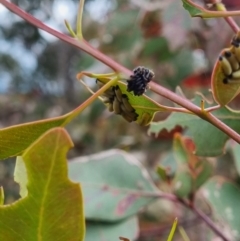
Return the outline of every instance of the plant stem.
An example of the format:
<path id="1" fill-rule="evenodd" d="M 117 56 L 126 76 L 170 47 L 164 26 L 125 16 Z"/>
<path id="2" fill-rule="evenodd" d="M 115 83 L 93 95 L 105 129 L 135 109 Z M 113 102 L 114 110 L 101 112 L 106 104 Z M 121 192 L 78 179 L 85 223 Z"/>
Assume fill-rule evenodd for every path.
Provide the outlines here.
<path id="1" fill-rule="evenodd" d="M 240 16 L 240 11 L 211 11 L 204 8 L 190 0 L 184 0 L 185 3 L 188 3 L 188 5 L 192 6 L 197 9 L 201 11 L 197 13 L 195 13 L 192 15 L 190 16 L 194 17 L 211 18 L 227 17 L 232 16 Z"/>
<path id="2" fill-rule="evenodd" d="M 203 212 L 199 209 L 197 208 L 193 205 L 182 199 L 178 199 L 179 202 L 185 206 L 193 211 L 201 220 L 205 222 L 212 231 L 217 235 L 222 238 L 223 241 L 230 241 L 223 233 L 221 229 L 219 229 L 211 219 Z"/>
<path id="3" fill-rule="evenodd" d="M 82 50 L 97 59 L 111 68 L 116 72 L 125 74 L 127 79 L 131 75 L 132 71 L 129 70 L 94 48 L 90 45 L 84 40 L 79 41 L 71 37 L 57 31 L 49 27 L 40 21 L 10 2 L 6 0 L 0 0 L 3 5 L 11 11 L 27 21 L 36 27 L 37 27 L 68 43 Z M 154 92 L 168 99 L 200 117 L 201 118 L 207 121 L 222 131 L 235 141 L 240 144 L 240 135 L 232 129 L 226 125 L 210 113 L 206 114 L 206 111 L 202 112 L 200 107 L 197 106 L 187 99 L 180 96 L 174 93 L 152 81 L 149 84 L 150 89 Z"/>
<path id="4" fill-rule="evenodd" d="M 229 239 L 223 234 L 222 230 L 218 228 L 212 220 L 203 212 L 199 209 L 195 208 L 197 207 L 193 207 L 191 208 L 193 212 L 203 220 L 212 230 L 216 234 L 220 237 L 222 238 L 222 240 L 226 241 L 230 241 L 230 239 Z"/>
<path id="5" fill-rule="evenodd" d="M 203 212 L 190 203 L 184 200 L 179 198 L 172 194 L 162 193 L 160 195 L 159 193 L 159 198 L 163 198 L 176 203 L 178 202 L 180 203 L 194 212 L 202 221 L 206 223 L 206 224 L 214 233 L 220 237 L 225 241 L 230 241 L 223 233 L 221 229 L 219 229 L 213 221 Z"/>
<path id="6" fill-rule="evenodd" d="M 206 112 L 212 112 L 212 111 L 220 109 L 222 107 L 219 105 L 215 105 L 217 106 L 214 106 L 206 108 L 205 109 Z"/>
<path id="7" fill-rule="evenodd" d="M 224 17 L 225 20 L 229 25 L 236 34 L 239 30 L 239 27 L 232 17 L 231 17 L 227 16 L 229 17 Z M 220 1 L 219 3 L 219 0 L 209 0 L 210 3 L 216 6 L 216 9 L 219 11 L 227 11 L 224 5 L 224 3 L 223 5 Z"/>
<path id="8" fill-rule="evenodd" d="M 113 85 L 115 84 L 118 79 L 117 77 L 110 80 L 110 81 L 105 84 L 102 88 L 97 91 L 82 104 L 74 110 L 72 112 L 68 113 L 69 117 L 67 119 L 62 125 L 64 126 L 74 119 L 80 113 L 87 107 L 95 100 L 105 91 Z"/>
<path id="9" fill-rule="evenodd" d="M 76 33 L 79 40 L 82 40 L 83 39 L 82 30 L 82 24 L 83 14 L 84 4 L 85 0 L 80 0 L 78 13 L 77 18 L 77 24 Z"/>
<path id="10" fill-rule="evenodd" d="M 239 32 L 240 28 L 239 30 L 239 27 L 233 19 L 232 17 L 226 17 L 224 18 L 225 20 L 229 25 L 235 33 Z"/>

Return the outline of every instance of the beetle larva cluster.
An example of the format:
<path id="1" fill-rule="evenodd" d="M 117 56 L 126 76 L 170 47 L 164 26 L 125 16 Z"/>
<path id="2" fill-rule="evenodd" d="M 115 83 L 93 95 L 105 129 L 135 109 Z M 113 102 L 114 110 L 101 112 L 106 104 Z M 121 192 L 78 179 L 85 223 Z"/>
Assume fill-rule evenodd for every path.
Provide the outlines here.
<path id="1" fill-rule="evenodd" d="M 154 77 L 154 72 L 145 67 L 141 66 L 137 66 L 133 71 L 133 75 L 131 75 L 129 80 L 127 80 L 128 84 L 127 92 L 128 90 L 129 92 L 133 91 L 134 95 L 139 96 L 143 94 L 146 90 L 148 86 L 148 84 Z"/>
<path id="2" fill-rule="evenodd" d="M 223 74 L 224 74 L 225 78 L 224 77 L 223 82 L 224 84 L 233 83 L 238 83 L 240 79 L 240 39 L 239 32 L 233 39 L 231 43 L 231 47 L 223 50 L 219 58 L 219 62 L 221 66 Z"/>
<path id="3" fill-rule="evenodd" d="M 118 85 L 115 86 L 113 86 L 104 92 L 103 95 L 104 99 L 103 100 L 104 103 L 108 104 L 108 108 L 110 112 L 114 112 L 116 114 L 120 115 L 126 120 L 129 122 L 137 121 L 138 115 L 135 110 L 131 105 L 128 100 L 128 96 L 126 94 L 122 94 L 121 90 Z M 98 80 L 96 80 L 97 83 L 101 88 L 103 84 Z"/>

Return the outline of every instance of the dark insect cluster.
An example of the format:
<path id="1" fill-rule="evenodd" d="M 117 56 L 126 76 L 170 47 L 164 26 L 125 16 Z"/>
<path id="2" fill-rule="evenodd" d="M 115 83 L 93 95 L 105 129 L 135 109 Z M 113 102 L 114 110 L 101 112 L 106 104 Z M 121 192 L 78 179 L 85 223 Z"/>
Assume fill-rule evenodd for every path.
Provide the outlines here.
<path id="1" fill-rule="evenodd" d="M 122 94 L 121 90 L 118 85 L 114 86 L 113 86 L 105 91 L 103 94 L 104 98 L 104 104 L 105 102 L 108 106 L 109 111 L 122 116 L 123 118 L 129 122 L 136 121 L 138 117 L 138 115 L 135 111 L 135 110 L 131 105 L 128 100 L 128 96 L 126 94 Z M 96 80 L 97 84 L 101 87 L 104 85 L 98 80 Z"/>
<path id="2" fill-rule="evenodd" d="M 129 80 L 127 80 L 128 84 L 127 89 L 129 92 L 133 91 L 134 95 L 139 96 L 143 94 L 146 90 L 148 86 L 148 84 L 154 77 L 154 72 L 151 70 L 142 66 L 137 66 L 133 71 L 133 75 L 131 75 Z"/>

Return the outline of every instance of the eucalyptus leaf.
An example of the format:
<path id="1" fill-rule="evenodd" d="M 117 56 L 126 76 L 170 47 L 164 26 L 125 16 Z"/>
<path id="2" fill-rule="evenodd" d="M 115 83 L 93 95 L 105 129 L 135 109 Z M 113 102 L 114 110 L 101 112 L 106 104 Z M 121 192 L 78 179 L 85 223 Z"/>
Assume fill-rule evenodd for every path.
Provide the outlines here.
<path id="1" fill-rule="evenodd" d="M 104 221 L 112 222 L 115 221 L 119 221 L 136 214 L 140 209 L 156 199 L 155 194 L 160 191 L 156 188 L 146 170 L 133 156 L 125 152 L 118 150 L 113 150 L 73 159 L 69 164 L 69 177 L 73 180 L 80 183 L 83 189 L 85 208 L 85 215 L 87 220 Z"/>
<path id="2" fill-rule="evenodd" d="M 240 84 L 237 80 L 236 83 L 226 84 L 224 83 L 224 79 L 226 78 L 225 74 L 224 74 L 221 66 L 219 60 L 217 60 L 212 74 L 211 80 L 211 84 L 214 98 L 216 102 L 223 106 L 227 105 L 230 102 L 240 93 Z"/>
<path id="3" fill-rule="evenodd" d="M 58 117 L 44 120 L 27 123 L 13 126 L 2 129 L 0 129 L 0 160 L 9 157 L 17 155 L 19 155 L 30 145 L 45 132 L 52 128 L 62 126 L 65 121 L 66 121 L 68 116 L 66 115 L 64 116 Z"/>

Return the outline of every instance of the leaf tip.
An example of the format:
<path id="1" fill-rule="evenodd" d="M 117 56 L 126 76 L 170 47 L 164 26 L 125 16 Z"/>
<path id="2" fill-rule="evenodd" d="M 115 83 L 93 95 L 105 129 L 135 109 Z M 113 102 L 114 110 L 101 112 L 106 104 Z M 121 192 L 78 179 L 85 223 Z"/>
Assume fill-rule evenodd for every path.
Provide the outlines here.
<path id="1" fill-rule="evenodd" d="M 71 36 L 75 38 L 76 36 L 76 35 L 68 21 L 65 19 L 64 21 L 65 25 Z"/>
<path id="2" fill-rule="evenodd" d="M 119 238 L 120 240 L 125 241 L 130 241 L 128 238 L 120 237 Z"/>

